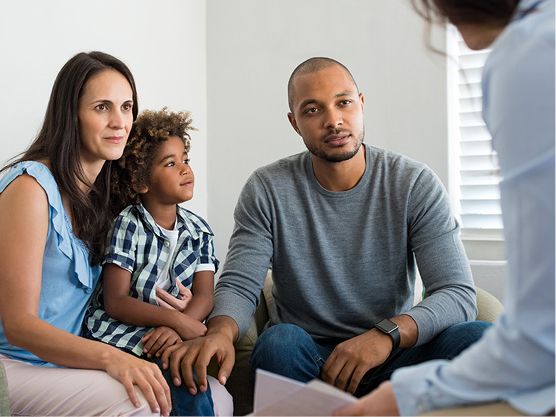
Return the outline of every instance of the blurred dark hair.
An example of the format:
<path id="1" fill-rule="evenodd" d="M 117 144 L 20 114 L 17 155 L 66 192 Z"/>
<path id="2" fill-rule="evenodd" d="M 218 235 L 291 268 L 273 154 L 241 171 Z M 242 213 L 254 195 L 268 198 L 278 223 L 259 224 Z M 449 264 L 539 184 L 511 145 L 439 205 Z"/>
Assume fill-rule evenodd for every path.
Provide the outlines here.
<path id="1" fill-rule="evenodd" d="M 457 25 L 462 23 L 467 24 L 477 24 L 502 27 L 506 25 L 511 19 L 517 7 L 519 0 L 411 0 L 414 9 L 429 23 L 442 22 L 448 21 L 453 24 Z"/>
<path id="2" fill-rule="evenodd" d="M 134 121 L 138 112 L 138 102 L 135 81 L 128 67 L 121 60 L 102 52 L 95 51 L 87 53 L 79 53 L 70 59 L 62 68 L 58 74 L 52 89 L 43 124 L 37 137 L 26 151 L 2 169 L 6 169 L 21 161 L 30 161 L 47 160 L 60 191 L 68 197 L 73 224 L 73 231 L 76 236 L 85 242 L 90 252 L 90 260 L 93 265 L 99 263 L 103 254 L 106 242 L 106 237 L 112 222 L 109 200 L 111 161 L 106 161 L 94 184 L 89 184 L 80 163 L 80 152 L 81 146 L 78 117 L 79 111 L 79 100 L 89 79 L 94 75 L 105 70 L 116 70 L 126 78 L 132 89 L 133 107 L 132 112 Z M 85 184 L 91 188 L 88 192 L 83 192 L 79 184 Z"/>

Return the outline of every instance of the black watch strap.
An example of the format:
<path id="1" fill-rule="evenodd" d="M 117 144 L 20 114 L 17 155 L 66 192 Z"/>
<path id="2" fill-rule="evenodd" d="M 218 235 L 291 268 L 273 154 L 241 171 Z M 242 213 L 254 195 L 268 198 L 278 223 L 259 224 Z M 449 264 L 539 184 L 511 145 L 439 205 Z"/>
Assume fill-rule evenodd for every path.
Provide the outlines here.
<path id="1" fill-rule="evenodd" d="M 400 344 L 400 337 L 399 328 L 397 324 L 392 321 L 387 319 L 384 319 L 374 325 L 378 330 L 387 335 L 391 338 L 393 345 L 392 351 L 396 350 Z"/>

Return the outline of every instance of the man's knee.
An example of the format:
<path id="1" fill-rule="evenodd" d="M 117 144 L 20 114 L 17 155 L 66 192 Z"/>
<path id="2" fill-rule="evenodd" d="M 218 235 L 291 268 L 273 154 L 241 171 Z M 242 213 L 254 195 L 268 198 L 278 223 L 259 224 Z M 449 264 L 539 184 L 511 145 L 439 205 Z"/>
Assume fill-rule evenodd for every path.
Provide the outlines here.
<path id="1" fill-rule="evenodd" d="M 473 321 L 455 324 L 445 329 L 441 334 L 437 336 L 437 342 L 450 350 L 447 358 L 453 358 L 480 339 L 485 331 L 487 329 L 493 324 L 481 321 Z"/>
<path id="2" fill-rule="evenodd" d="M 320 366 L 317 349 L 315 344 L 310 335 L 304 330 L 298 326 L 291 324 L 277 324 L 264 331 L 257 341 L 251 357 L 251 367 L 253 372 L 259 368 L 302 381 L 307 381 L 317 377 L 320 371 Z"/>
<path id="3" fill-rule="evenodd" d="M 487 322 L 481 321 L 473 321 L 469 322 L 464 322 L 452 325 L 443 331 L 441 334 L 451 338 L 456 337 L 461 338 L 472 343 L 478 340 L 483 334 L 485 330 L 489 328 L 492 324 Z"/>
<path id="4" fill-rule="evenodd" d="M 280 323 L 272 326 L 265 330 L 260 337 L 259 337 L 255 346 L 255 351 L 270 351 L 278 353 L 294 349 L 298 346 L 308 343 L 312 343 L 312 339 L 308 333 L 300 327 L 296 325 L 287 323 Z"/>

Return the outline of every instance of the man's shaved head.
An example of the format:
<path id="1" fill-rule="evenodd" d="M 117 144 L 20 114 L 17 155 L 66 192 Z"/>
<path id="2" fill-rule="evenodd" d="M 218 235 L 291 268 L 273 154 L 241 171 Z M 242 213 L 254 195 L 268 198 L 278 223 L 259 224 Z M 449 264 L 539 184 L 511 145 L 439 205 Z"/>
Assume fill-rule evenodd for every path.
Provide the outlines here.
<path id="1" fill-rule="evenodd" d="M 336 65 L 342 68 L 353 82 L 358 92 L 358 87 L 350 71 L 341 63 L 331 58 L 323 57 L 314 57 L 308 59 L 297 66 L 292 73 L 288 82 L 288 102 L 290 111 L 293 112 L 294 88 L 294 84 L 295 78 L 299 75 L 307 74 L 319 71 L 328 67 Z"/>

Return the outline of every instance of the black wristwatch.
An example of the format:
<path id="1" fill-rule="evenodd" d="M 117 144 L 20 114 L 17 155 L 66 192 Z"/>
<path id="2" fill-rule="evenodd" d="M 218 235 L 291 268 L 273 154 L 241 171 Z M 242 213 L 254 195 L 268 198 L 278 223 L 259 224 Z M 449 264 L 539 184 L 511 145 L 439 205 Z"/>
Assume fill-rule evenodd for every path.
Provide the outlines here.
<path id="1" fill-rule="evenodd" d="M 399 346 L 400 342 L 400 337 L 399 328 L 397 324 L 388 319 L 384 319 L 374 325 L 378 330 L 387 335 L 392 339 L 393 346 L 392 351 L 396 350 Z"/>

